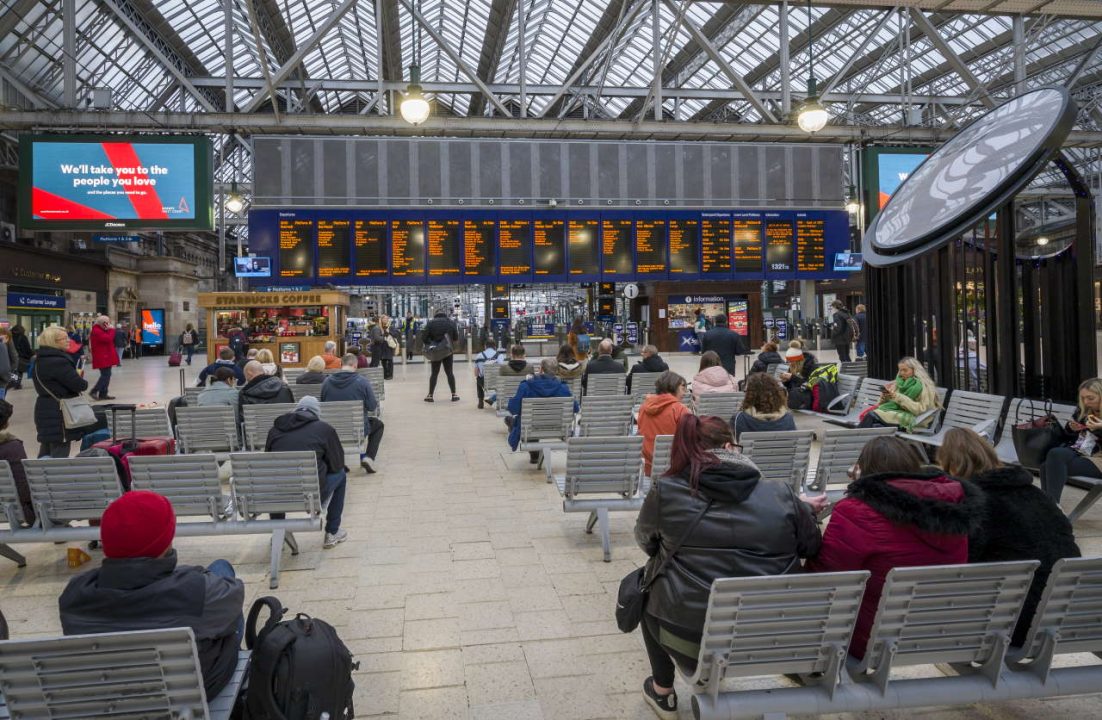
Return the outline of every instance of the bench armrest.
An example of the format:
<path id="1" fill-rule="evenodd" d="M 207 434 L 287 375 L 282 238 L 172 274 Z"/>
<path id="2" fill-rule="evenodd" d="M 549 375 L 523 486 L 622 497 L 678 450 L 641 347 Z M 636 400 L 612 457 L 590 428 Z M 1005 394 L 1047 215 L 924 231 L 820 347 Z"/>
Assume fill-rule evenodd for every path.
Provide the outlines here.
<path id="1" fill-rule="evenodd" d="M 849 405 L 849 400 L 851 396 L 851 392 L 839 395 L 829 402 L 825 411 L 830 412 L 836 409 L 846 409 Z"/>

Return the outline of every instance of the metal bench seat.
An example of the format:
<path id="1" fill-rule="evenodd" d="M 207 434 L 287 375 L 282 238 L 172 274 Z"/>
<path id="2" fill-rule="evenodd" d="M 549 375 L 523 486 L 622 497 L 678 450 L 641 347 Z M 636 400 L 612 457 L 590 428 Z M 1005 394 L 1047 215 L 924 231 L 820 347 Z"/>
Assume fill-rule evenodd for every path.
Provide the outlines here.
<path id="1" fill-rule="evenodd" d="M 816 465 L 809 471 L 805 485 L 806 491 L 813 493 L 826 493 L 832 504 L 840 500 L 850 482 L 849 471 L 856 463 L 866 444 L 876 437 L 892 435 L 896 432 L 895 428 L 859 428 L 849 429 L 826 430 L 822 435 L 818 459 Z"/>
<path id="2" fill-rule="evenodd" d="M 925 453 L 923 446 L 940 447 L 947 432 L 955 428 L 964 428 L 971 429 L 993 442 L 996 438 L 996 434 L 1006 401 L 1004 396 L 992 395 L 959 390 L 954 390 L 951 394 L 940 425 L 935 423 L 923 429 L 916 426 L 916 431 L 909 433 L 901 433 L 899 437 L 919 444 L 920 449 Z"/>
<path id="3" fill-rule="evenodd" d="M 741 411 L 745 392 L 732 392 L 728 393 L 704 393 L 695 400 L 695 413 L 699 416 L 718 416 L 729 422 Z"/>
<path id="4" fill-rule="evenodd" d="M 501 418 L 508 417 L 510 414 L 508 407 L 509 402 L 516 394 L 520 384 L 526 379 L 526 376 L 518 375 L 500 375 L 497 379 L 496 396 L 496 415 Z"/>
<path id="5" fill-rule="evenodd" d="M 582 399 L 577 424 L 579 437 L 617 437 L 630 435 L 633 421 L 633 400 L 627 396 L 589 396 Z"/>
<path id="6" fill-rule="evenodd" d="M 553 397 L 549 398 L 523 398 L 520 419 L 520 438 L 518 450 L 539 453 L 538 467 L 544 466 L 547 451 L 565 448 L 567 440 L 573 433 L 575 402 L 574 397 Z"/>
<path id="7" fill-rule="evenodd" d="M 865 377 L 861 379 L 859 385 L 850 398 L 849 409 L 844 415 L 836 416 L 832 414 L 820 414 L 826 422 L 846 427 L 856 428 L 861 421 L 861 413 L 870 407 L 877 404 L 885 387 L 890 381 Z M 845 398 L 841 394 L 838 399 Z"/>
<path id="8" fill-rule="evenodd" d="M 631 375 L 632 380 L 631 391 L 631 395 L 633 406 L 637 408 L 641 405 L 646 395 L 656 392 L 655 383 L 662 372 L 636 372 Z"/>
<path id="9" fill-rule="evenodd" d="M 762 479 L 780 482 L 790 486 L 798 493 L 802 491 L 810 462 L 810 453 L 815 434 L 811 431 L 796 431 L 759 432 L 743 432 L 739 439 L 743 452 L 760 470 Z"/>
<path id="10" fill-rule="evenodd" d="M 183 454 L 202 452 L 228 453 L 238 450 L 241 446 L 238 435 L 236 408 L 228 405 L 206 406 L 198 406 L 188 405 L 177 409 L 177 425 L 178 451 Z"/>
<path id="11" fill-rule="evenodd" d="M 590 374 L 586 383 L 586 396 L 626 395 L 626 374 L 616 373 L 602 373 L 600 374 Z"/>
<path id="12" fill-rule="evenodd" d="M 996 453 L 1001 461 L 1008 464 L 1018 464 L 1019 462 L 1013 439 L 1012 427 L 1016 424 L 1023 423 L 1045 416 L 1047 411 L 1045 402 L 1023 398 L 1012 398 L 1009 402 L 999 440 L 995 447 Z M 1047 406 L 1062 425 L 1070 421 L 1076 410 L 1075 405 L 1052 404 Z"/>
<path id="13" fill-rule="evenodd" d="M 811 409 L 802 409 L 798 411 L 802 414 L 814 415 L 826 418 L 835 418 L 839 416 L 844 416 L 850 413 L 858 396 L 858 390 L 864 378 L 854 375 L 839 373 L 837 383 L 839 395 L 829 402 L 823 412 L 818 412 Z M 877 391 L 871 402 L 875 402 L 879 395 Z"/>

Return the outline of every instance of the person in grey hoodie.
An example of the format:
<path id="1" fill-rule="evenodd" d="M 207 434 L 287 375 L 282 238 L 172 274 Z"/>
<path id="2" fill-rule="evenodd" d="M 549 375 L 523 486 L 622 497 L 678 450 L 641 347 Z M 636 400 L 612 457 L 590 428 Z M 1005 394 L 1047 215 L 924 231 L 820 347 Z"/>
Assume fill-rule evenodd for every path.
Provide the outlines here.
<path id="1" fill-rule="evenodd" d="M 357 373 L 357 356 L 351 353 L 343 356 L 341 360 L 341 370 L 328 377 L 321 386 L 320 402 L 345 401 L 353 400 L 362 402 L 364 411 L 364 425 L 367 436 L 366 452 L 361 453 L 361 466 L 369 473 L 375 473 L 375 463 L 384 432 L 384 424 L 380 419 L 368 414 L 378 410 L 379 405 L 369 380 Z"/>
<path id="2" fill-rule="evenodd" d="M 199 393 L 197 401 L 197 406 L 205 406 L 226 405 L 237 408 L 239 404 L 239 392 L 236 386 L 236 376 L 232 368 L 226 367 L 219 367 L 214 373 L 214 382 Z"/>
<path id="3" fill-rule="evenodd" d="M 265 374 L 262 366 L 257 360 L 247 362 L 243 370 L 247 383 L 240 389 L 238 399 L 238 416 L 243 417 L 242 409 L 244 405 L 287 403 L 294 403 L 294 397 L 289 387 L 279 378 Z"/>

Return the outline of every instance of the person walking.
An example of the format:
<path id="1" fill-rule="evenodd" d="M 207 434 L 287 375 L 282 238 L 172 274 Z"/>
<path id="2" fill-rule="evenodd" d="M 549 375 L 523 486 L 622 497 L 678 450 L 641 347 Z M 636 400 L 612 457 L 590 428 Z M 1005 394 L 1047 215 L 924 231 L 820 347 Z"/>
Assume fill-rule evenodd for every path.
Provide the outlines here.
<path id="1" fill-rule="evenodd" d="M 131 339 L 131 357 L 134 359 L 141 359 L 143 352 L 143 345 L 142 328 L 140 323 L 135 323 L 130 333 Z"/>
<path id="2" fill-rule="evenodd" d="M 838 354 L 840 362 L 851 362 L 850 346 L 855 336 L 854 328 L 857 324 L 841 300 L 834 300 L 831 304 L 833 312 L 830 328 L 830 338 Z"/>
<path id="3" fill-rule="evenodd" d="M 694 349 L 694 354 L 700 354 L 704 352 L 703 343 L 703 339 L 709 329 L 707 319 L 702 308 L 697 308 L 694 312 L 695 318 L 693 328 L 696 341 L 696 346 Z"/>
<path id="4" fill-rule="evenodd" d="M 727 327 L 727 316 L 719 313 L 715 318 L 715 327 L 705 333 L 701 342 L 701 352 L 714 351 L 718 354 L 722 365 L 729 375 L 736 376 L 736 356 L 750 353 L 744 338 Z"/>
<path id="5" fill-rule="evenodd" d="M 115 398 L 108 393 L 113 367 L 121 364 L 121 350 L 116 343 L 116 332 L 107 316 L 102 315 L 97 318 L 90 335 L 90 343 L 93 369 L 100 370 L 100 375 L 90 394 L 93 399 L 102 400 L 111 400 Z M 68 336 L 66 335 L 66 348 L 68 345 Z"/>
<path id="6" fill-rule="evenodd" d="M 74 398 L 87 389 L 88 382 L 79 375 L 67 351 L 70 340 L 64 329 L 57 326 L 45 328 L 39 337 L 39 346 L 32 378 L 37 395 L 34 408 L 34 421 L 40 446 L 38 457 L 67 458 L 69 454 L 71 441 L 79 440 L 84 433 L 84 428 L 65 429 L 60 400 Z M 110 355 L 114 355 L 113 348 L 106 346 Z"/>
<path id="7" fill-rule="evenodd" d="M 188 323 L 179 338 L 179 343 L 183 351 L 186 355 L 187 366 L 191 366 L 194 353 L 198 340 L 198 335 L 191 323 Z"/>
<path id="8" fill-rule="evenodd" d="M 407 361 L 413 359 L 414 349 L 414 340 L 416 332 L 415 320 L 411 312 L 407 312 L 403 324 L 402 330 L 404 335 L 405 347 L 405 356 Z"/>
<path id="9" fill-rule="evenodd" d="M 24 327 L 17 324 L 11 328 L 10 332 L 11 336 L 11 343 L 16 353 L 17 359 L 15 370 L 16 378 L 12 388 L 17 390 L 22 388 L 22 380 L 31 362 L 34 353 Z"/>
<path id="10" fill-rule="evenodd" d="M 117 357 L 117 366 L 121 367 L 125 352 L 130 343 L 130 335 L 127 329 L 127 324 L 121 321 L 114 329 L 113 343 Z"/>
<path id="11" fill-rule="evenodd" d="M 428 395 L 424 398 L 424 402 L 434 402 L 434 394 L 440 370 L 443 368 L 451 393 L 451 401 L 456 402 L 461 399 L 456 393 L 456 384 L 453 368 L 453 356 L 455 344 L 459 342 L 458 327 L 442 310 L 438 310 L 431 321 L 427 323 L 422 334 L 422 343 L 425 348 L 426 357 L 431 363 L 431 370 Z"/>
<path id="12" fill-rule="evenodd" d="M 855 313 L 854 318 L 857 324 L 858 335 L 856 339 L 856 356 L 858 360 L 866 360 L 867 348 L 868 329 L 866 306 L 863 304 L 858 304 L 855 309 Z"/>

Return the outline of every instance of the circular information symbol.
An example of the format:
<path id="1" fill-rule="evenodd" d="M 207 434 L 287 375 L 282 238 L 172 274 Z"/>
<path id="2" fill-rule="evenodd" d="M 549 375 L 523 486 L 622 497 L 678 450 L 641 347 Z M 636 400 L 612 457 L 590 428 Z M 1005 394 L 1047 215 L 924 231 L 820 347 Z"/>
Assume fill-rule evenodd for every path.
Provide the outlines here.
<path id="1" fill-rule="evenodd" d="M 636 299 L 639 295 L 639 288 L 637 284 L 633 283 L 627 283 L 623 288 L 623 294 L 625 298 L 630 299 Z"/>
<path id="2" fill-rule="evenodd" d="M 1019 96 L 994 109 L 967 126 L 927 158 L 901 185 L 873 220 L 864 238 L 865 260 L 874 265 L 893 264 L 934 248 L 967 230 L 1023 188 L 1059 149 L 1074 123 L 1077 107 L 1063 88 L 1043 88 Z"/>

